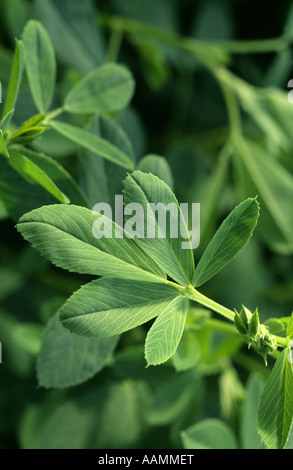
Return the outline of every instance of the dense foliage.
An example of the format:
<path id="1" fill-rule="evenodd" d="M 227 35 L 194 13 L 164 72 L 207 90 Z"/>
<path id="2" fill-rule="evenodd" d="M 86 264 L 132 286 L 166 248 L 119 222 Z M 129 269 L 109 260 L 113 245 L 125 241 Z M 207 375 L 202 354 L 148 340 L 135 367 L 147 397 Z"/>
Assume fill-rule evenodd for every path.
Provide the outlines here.
<path id="1" fill-rule="evenodd" d="M 292 346 L 293 163 L 293 107 L 290 90 L 292 70 L 293 8 L 290 2 L 269 6 L 264 2 L 222 1 L 139 0 L 95 2 L 88 0 L 1 0 L 0 71 L 2 102 L 0 112 L 0 340 L 2 347 L 0 402 L 0 447 L 33 449 L 210 448 L 292 448 L 293 391 Z M 174 204 L 178 220 L 182 221 L 181 203 L 201 203 L 200 246 L 195 248 L 188 239 L 188 226 L 184 226 L 177 238 L 165 237 L 146 238 L 147 226 L 125 213 L 124 230 L 106 214 L 92 209 L 100 202 L 115 206 L 117 195 L 123 195 L 125 204 L 139 203 L 146 210 L 148 203 Z M 92 229 L 96 225 L 117 237 L 94 238 Z M 160 230 L 155 219 L 153 230 Z"/>

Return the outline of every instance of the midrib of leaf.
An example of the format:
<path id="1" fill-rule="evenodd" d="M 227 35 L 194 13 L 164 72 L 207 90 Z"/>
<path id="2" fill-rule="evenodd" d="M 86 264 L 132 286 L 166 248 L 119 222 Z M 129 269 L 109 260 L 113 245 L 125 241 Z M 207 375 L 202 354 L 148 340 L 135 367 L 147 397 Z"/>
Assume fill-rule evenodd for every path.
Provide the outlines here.
<path id="1" fill-rule="evenodd" d="M 85 316 L 92 315 L 101 311 L 103 312 L 104 317 L 105 321 L 110 313 L 114 310 L 118 312 L 122 310 L 127 313 L 128 309 L 130 312 L 134 308 L 127 304 L 128 308 L 124 305 L 114 307 L 100 300 L 100 301 L 104 306 L 106 310 L 95 310 L 79 313 L 79 317 L 83 317 Z M 153 306 L 166 304 L 167 308 L 170 303 L 170 299 L 166 300 L 150 300 L 147 305 L 151 308 Z M 132 316 L 132 320 L 136 318 L 140 315 L 140 305 L 135 303 L 135 312 Z M 71 319 L 76 319 L 76 315 L 66 314 L 65 322 Z M 123 321 L 119 324 L 123 327 Z M 116 289 L 112 289 L 113 294 Z M 142 307 L 145 307 L 145 304 L 142 304 Z M 135 298 L 137 297 L 133 296 Z"/>
<path id="2" fill-rule="evenodd" d="M 244 163 L 250 175 L 253 180 L 256 187 L 261 187 L 262 196 L 263 200 L 267 202 L 266 205 L 276 223 L 280 228 L 284 236 L 288 243 L 291 243 L 291 237 L 286 227 L 286 220 L 284 220 L 276 202 L 272 196 L 270 191 L 266 184 L 264 179 L 249 150 L 245 142 L 241 141 L 237 146 L 243 158 Z M 247 162 L 247 158 L 249 160 L 249 164 L 247 166 Z"/>
<path id="3" fill-rule="evenodd" d="M 70 239 L 77 240 L 83 245 L 87 248 L 90 247 L 97 250 L 102 252 L 113 259 L 113 263 L 118 258 L 108 252 L 103 251 L 99 248 L 86 242 L 76 235 L 72 235 L 59 227 L 52 225 L 52 223 L 44 222 L 36 221 L 38 222 L 32 221 L 27 222 L 19 222 L 18 225 L 24 224 L 26 225 L 42 225 L 51 227 L 53 230 L 57 230 L 65 235 L 67 240 L 68 236 Z M 119 261 L 129 267 L 129 265 L 135 269 L 139 270 L 145 274 L 147 274 L 153 277 L 160 282 L 165 282 L 165 278 L 158 275 L 150 271 L 147 271 L 140 267 L 134 264 L 128 263 L 119 257 Z M 128 255 L 128 254 L 122 247 L 121 250 Z M 120 274 L 117 272 L 117 276 Z M 70 249 L 73 251 L 73 248 Z M 142 248 L 139 249 L 142 250 Z M 80 250 L 76 249 L 78 251 Z"/>
<path id="4" fill-rule="evenodd" d="M 72 332 L 84 336 L 89 336 L 102 338 L 120 334 L 144 323 L 159 315 L 170 303 L 174 298 L 178 296 L 177 290 L 168 286 L 162 286 L 157 283 L 144 282 L 135 280 L 124 280 L 117 278 L 101 278 L 83 286 L 75 293 L 70 297 L 61 309 L 60 316 L 62 324 Z"/>

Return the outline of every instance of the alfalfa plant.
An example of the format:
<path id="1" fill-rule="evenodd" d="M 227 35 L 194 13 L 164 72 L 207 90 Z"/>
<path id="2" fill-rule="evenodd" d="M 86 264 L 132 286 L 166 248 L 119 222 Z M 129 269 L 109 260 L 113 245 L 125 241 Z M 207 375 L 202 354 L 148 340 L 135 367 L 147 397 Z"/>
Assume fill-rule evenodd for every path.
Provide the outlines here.
<path id="1" fill-rule="evenodd" d="M 69 298 L 49 324 L 43 339 L 43 346 L 38 359 L 38 376 L 40 384 L 46 387 L 61 388 L 76 385 L 90 378 L 104 366 L 115 349 L 121 334 L 154 319 L 147 334 L 145 344 L 145 360 L 147 366 L 157 366 L 167 361 L 171 362 L 177 370 L 186 370 L 194 364 L 194 353 L 189 335 L 200 319 L 189 307 L 194 302 L 223 317 L 221 328 L 236 334 L 267 361 L 268 356 L 277 359 L 260 399 L 258 414 L 258 430 L 264 444 L 269 448 L 285 448 L 290 434 L 293 416 L 293 377 L 291 347 L 293 332 L 293 317 L 284 317 L 278 321 L 286 331 L 281 337 L 261 322 L 258 311 L 251 312 L 246 307 L 233 311 L 202 294 L 200 288 L 227 265 L 248 242 L 258 221 L 260 207 L 257 198 L 248 198 L 238 205 L 222 223 L 195 266 L 192 247 L 182 250 L 182 242 L 188 240 L 188 232 L 175 238 L 171 236 L 148 238 L 146 225 L 142 226 L 142 237 L 132 237 L 105 215 L 93 212 L 86 194 L 66 169 L 54 160 L 31 149 L 30 144 L 51 129 L 93 154 L 103 158 L 128 171 L 124 178 L 124 203 L 139 203 L 145 211 L 149 203 L 176 204 L 178 218 L 182 216 L 178 202 L 172 190 L 164 180 L 152 174 L 152 162 L 146 173 L 136 167 L 130 142 L 124 132 L 111 116 L 125 108 L 134 94 L 134 80 L 131 73 L 126 67 L 112 62 L 103 65 L 79 80 L 68 92 L 62 105 L 51 111 L 56 78 L 56 63 L 54 51 L 49 36 L 41 23 L 31 19 L 25 28 L 22 39 L 17 41 L 12 70 L 1 122 L 0 141 L 3 175 L 13 179 L 15 173 L 23 179 L 20 187 L 14 188 L 18 193 L 18 202 L 28 186 L 34 191 L 41 191 L 43 204 L 21 216 L 16 229 L 45 257 L 58 267 L 69 271 L 99 277 L 84 285 Z M 251 156 L 251 147 L 242 136 L 237 97 L 245 103 L 247 111 L 254 115 L 254 89 L 237 79 L 222 65 L 225 61 L 225 49 L 186 42 L 165 35 L 162 39 L 171 42 L 196 56 L 211 72 L 222 87 L 231 120 L 231 133 L 222 153 L 222 164 L 233 151 L 237 150 L 245 167 Z M 24 69 L 38 113 L 16 128 L 13 123 L 14 111 Z M 99 238 L 93 236 L 93 226 L 97 220 L 118 236 Z M 192 448 L 194 436 L 201 430 L 197 427 L 182 432 L 183 446 Z M 17 212 L 8 187 L 3 203 Z M 258 121 L 263 128 L 274 128 L 271 122 L 263 118 Z M 64 349 L 70 349 L 70 362 L 62 361 Z M 58 120 L 63 113 L 72 117 L 74 123 Z M 279 144 L 277 131 L 271 137 L 275 145 Z M 203 329 L 209 317 L 203 315 L 201 320 Z M 207 429 L 217 429 L 217 423 L 210 422 Z M 134 23 L 129 23 L 130 28 L 139 27 Z M 259 168 L 255 168 L 254 182 Z"/>

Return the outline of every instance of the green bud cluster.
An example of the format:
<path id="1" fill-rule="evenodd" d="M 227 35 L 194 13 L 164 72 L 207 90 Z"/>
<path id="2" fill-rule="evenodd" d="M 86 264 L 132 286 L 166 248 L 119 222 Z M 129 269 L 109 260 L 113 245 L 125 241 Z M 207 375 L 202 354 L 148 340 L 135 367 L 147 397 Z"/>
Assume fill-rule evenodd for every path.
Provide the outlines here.
<path id="1" fill-rule="evenodd" d="M 266 365 L 267 365 L 267 355 L 270 354 L 277 349 L 277 344 L 274 336 L 270 334 L 268 328 L 264 325 L 259 323 L 259 316 L 257 308 L 252 315 L 251 311 L 244 306 L 243 305 L 239 314 L 236 310 L 235 312 L 234 323 L 239 333 L 246 336 L 249 340 L 249 347 L 252 345 L 257 352 L 262 356 Z"/>

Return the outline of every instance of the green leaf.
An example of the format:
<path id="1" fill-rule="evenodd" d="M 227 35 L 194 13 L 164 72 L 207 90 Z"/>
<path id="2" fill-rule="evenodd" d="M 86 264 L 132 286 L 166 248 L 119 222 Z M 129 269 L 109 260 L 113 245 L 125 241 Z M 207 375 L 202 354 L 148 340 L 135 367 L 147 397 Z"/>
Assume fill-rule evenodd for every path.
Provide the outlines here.
<path id="1" fill-rule="evenodd" d="M 116 381 L 93 385 L 89 390 L 76 390 L 74 396 L 68 396 L 65 401 L 62 393 L 61 399 L 56 396 L 54 400 L 42 403 L 42 406 L 34 405 L 27 408 L 23 417 L 20 428 L 20 434 L 21 448 L 28 449 L 117 449 L 132 448 L 143 435 L 146 425 L 144 418 L 145 409 L 149 399 L 149 391 L 144 383 L 128 380 Z"/>
<path id="2" fill-rule="evenodd" d="M 9 156 L 10 156 L 7 148 L 6 145 L 3 133 L 1 129 L 0 130 L 0 154 L 4 155 L 5 157 L 9 158 Z"/>
<path id="3" fill-rule="evenodd" d="M 32 185 L 32 180 L 29 182 L 11 167 L 8 159 L 0 158 L 0 199 L 3 203 L 10 217 L 16 222 L 23 214 L 43 205 L 56 203 L 56 199 L 46 190 L 41 185 L 37 184 Z"/>
<path id="4" fill-rule="evenodd" d="M 117 122 L 122 128 L 126 133 L 130 139 L 134 149 L 135 155 L 141 158 L 145 152 L 146 142 L 146 136 L 144 127 L 142 121 L 141 117 L 138 113 L 133 106 L 129 105 L 129 106 L 120 112 L 115 118 Z"/>
<path id="5" fill-rule="evenodd" d="M 77 385 L 87 380 L 92 377 L 104 367 L 115 348 L 120 336 L 114 336 L 110 338 L 101 338 L 103 339 L 81 337 L 71 333 L 63 327 L 59 320 L 57 313 L 50 321 L 46 327 L 43 335 L 41 348 L 37 362 L 37 373 L 39 385 L 48 388 L 63 388 Z"/>
<path id="6" fill-rule="evenodd" d="M 284 449 L 291 429 L 293 417 L 293 375 L 291 350 L 287 348 L 280 353 L 264 389 L 260 399 L 260 404 L 258 414 L 258 431 L 267 448 L 272 449 Z"/>
<path id="7" fill-rule="evenodd" d="M 12 331 L 12 337 L 15 342 L 19 347 L 33 355 L 37 355 L 39 353 L 41 345 L 41 340 L 43 328 L 40 324 L 34 323 L 24 322 L 26 323 L 20 323 L 16 324 Z"/>
<path id="8" fill-rule="evenodd" d="M 23 68 L 24 64 L 23 57 L 23 46 L 21 41 L 17 41 L 14 56 L 9 84 L 3 112 L 3 118 L 5 117 L 14 110 L 22 78 L 23 74 Z M 13 116 L 10 114 L 11 118 Z"/>
<path id="9" fill-rule="evenodd" d="M 206 419 L 185 430 L 181 434 L 184 449 L 228 449 L 232 450 L 237 448 L 236 440 L 231 428 L 227 426 L 224 422 L 217 419 Z"/>
<path id="10" fill-rule="evenodd" d="M 122 2 L 119 0 L 114 0 L 113 3 L 115 9 L 124 17 L 143 22 L 152 27 L 160 28 L 170 32 L 176 30 L 176 20 L 175 5 L 171 4 L 168 0 L 162 0 L 159 5 L 156 0 L 151 0 L 147 3 L 143 3 L 139 0 L 134 0 L 130 3 L 126 2 Z"/>
<path id="11" fill-rule="evenodd" d="M 13 0 L 9 1 L 3 1 L 3 19 L 6 25 L 6 29 L 8 36 L 9 40 L 13 39 L 21 34 L 24 28 L 29 15 L 33 11 L 31 10 L 32 6 L 25 0 Z"/>
<path id="12" fill-rule="evenodd" d="M 79 158 L 79 179 L 81 187 L 86 195 L 91 208 L 99 201 L 108 202 L 113 208 L 115 203 L 115 196 L 122 193 L 122 181 L 126 176 L 126 172 L 125 168 L 119 167 L 114 163 L 106 159 L 85 149 L 82 149 Z M 107 116 L 94 116 L 90 122 L 88 130 L 94 133 L 114 145 L 131 158 L 135 163 L 135 157 L 131 142 L 122 128 L 112 119 Z"/>
<path id="13" fill-rule="evenodd" d="M 293 311 L 292 313 L 289 320 L 287 327 L 286 333 L 288 338 L 291 339 L 293 335 Z"/>
<path id="14" fill-rule="evenodd" d="M 246 140 L 237 146 L 237 150 L 241 158 L 242 167 L 237 169 L 243 173 L 239 177 L 239 181 L 242 177 L 242 185 L 246 195 L 258 194 L 259 199 L 261 206 L 261 215 L 258 228 L 260 234 L 268 246 L 275 251 L 281 254 L 289 254 L 293 253 L 293 215 L 291 209 L 291 202 L 293 198 L 293 178 L 291 173 L 287 170 L 261 146 L 251 141 Z"/>
<path id="15" fill-rule="evenodd" d="M 251 337 L 255 337 L 257 334 L 258 333 L 260 324 L 259 319 L 258 309 L 256 309 L 250 320 L 249 327 L 249 336 Z"/>
<path id="16" fill-rule="evenodd" d="M 271 334 L 283 337 L 286 337 L 286 330 L 288 327 L 288 318 L 284 317 L 286 318 L 270 318 L 264 322 L 265 325 L 268 329 Z"/>
<path id="17" fill-rule="evenodd" d="M 46 129 L 45 127 L 41 126 L 35 126 L 37 127 L 32 127 L 28 129 L 23 132 L 17 137 L 13 138 L 13 144 L 28 144 L 32 142 L 38 138 L 42 134 L 43 134 Z"/>
<path id="18" fill-rule="evenodd" d="M 249 240 L 256 225 L 259 214 L 259 205 L 256 199 L 249 198 L 236 207 L 223 222 L 205 250 L 196 268 L 193 279 L 193 285 L 197 287 L 205 283 L 217 273 L 234 258 L 237 254 Z"/>
<path id="19" fill-rule="evenodd" d="M 235 417 L 236 413 L 238 412 L 239 406 L 243 398 L 243 394 L 244 390 L 240 379 L 236 370 L 233 366 L 229 365 L 228 360 L 225 368 L 220 375 L 219 380 L 219 399 L 220 403 L 221 415 L 224 421 L 228 422 L 232 421 Z M 230 355 L 233 357 L 233 354 Z"/>
<path id="20" fill-rule="evenodd" d="M 174 184 L 171 169 L 167 161 L 164 157 L 152 154 L 150 154 L 143 157 L 139 162 L 136 169 L 141 171 L 145 173 L 151 173 L 158 177 L 162 180 L 173 190 Z"/>
<path id="21" fill-rule="evenodd" d="M 175 420 L 179 416 L 183 414 L 186 409 L 190 409 L 192 404 L 198 397 L 201 384 L 199 375 L 194 371 L 189 371 L 177 374 L 163 384 L 154 395 L 153 400 L 150 405 L 147 414 L 147 419 L 150 424 L 159 426 L 163 426 L 168 424 Z"/>
<path id="22" fill-rule="evenodd" d="M 104 65 L 90 73 L 74 86 L 65 98 L 64 106 L 65 110 L 72 113 L 85 114 L 94 114 L 111 112 L 115 111 L 119 111 L 127 106 L 133 96 L 134 88 L 134 81 L 130 71 L 126 67 L 113 63 Z"/>
<path id="23" fill-rule="evenodd" d="M 267 141 L 271 152 L 282 149 L 284 150 L 290 146 L 290 140 L 286 134 L 284 126 L 280 125 L 280 121 L 275 119 L 271 112 L 266 109 L 267 103 L 266 90 L 254 87 L 238 77 L 230 75 L 226 85 L 233 88 L 233 90 L 238 96 L 243 108 L 262 131 Z"/>
<path id="24" fill-rule="evenodd" d="M 127 238 L 121 228 L 105 216 L 94 213 L 89 209 L 72 205 L 57 205 L 39 208 L 23 216 L 19 221 L 17 227 L 25 239 L 31 242 L 34 248 L 38 249 L 42 255 L 59 267 L 75 272 L 96 275 L 104 275 L 134 279 L 142 279 L 160 282 L 164 282 L 165 278 L 163 273 L 149 256 L 145 254 L 135 241 Z M 111 233 L 113 238 L 96 238 L 93 234 L 93 225 L 98 220 L 105 224 L 107 233 Z"/>
<path id="25" fill-rule="evenodd" d="M 243 344 L 241 337 L 238 335 L 233 336 L 221 335 L 217 341 L 218 342 L 211 342 L 210 346 L 210 350 L 206 352 L 205 360 L 207 364 L 212 365 L 219 363 L 223 363 L 223 359 L 227 361 L 230 357 L 234 357 L 242 346 Z"/>
<path id="26" fill-rule="evenodd" d="M 115 146 L 104 139 L 84 129 L 66 123 L 54 121 L 50 123 L 51 127 L 56 130 L 60 134 L 84 148 L 113 162 L 120 166 L 131 170 L 134 166 L 132 158 L 119 149 Z"/>
<path id="27" fill-rule="evenodd" d="M 60 311 L 60 319 L 63 325 L 72 332 L 82 336 L 94 337 L 99 338 L 108 337 L 125 332 L 146 322 L 159 315 L 166 310 L 178 293 L 177 289 L 170 286 L 155 283 L 129 280 L 102 278 L 91 282 L 83 286 L 69 298 Z"/>
<path id="28" fill-rule="evenodd" d="M 37 109 L 42 113 L 46 112 L 50 107 L 55 86 L 56 69 L 55 54 L 49 35 L 42 25 L 42 24 L 35 20 L 30 20 L 24 30 L 23 39 L 25 54 L 25 63 L 27 75 L 32 95 Z"/>
<path id="29" fill-rule="evenodd" d="M 291 129 L 290 122 L 292 118 L 293 114 L 292 104 L 291 100 L 292 94 L 292 90 L 288 92 L 282 89 L 282 85 L 286 80 L 289 74 L 286 74 L 280 83 L 278 88 L 270 86 L 261 90 L 261 93 L 265 101 L 267 108 L 268 113 L 271 114 L 274 119 L 286 134 L 286 139 L 285 137 L 284 142 L 288 142 L 286 150 L 290 152 L 292 144 L 291 137 Z M 290 80 L 287 85 L 288 88 L 292 86 Z M 280 73 L 280 66 L 278 69 L 278 73 Z M 277 76 L 276 74 L 274 78 L 276 80 Z M 288 62 L 287 65 L 288 68 Z"/>
<path id="30" fill-rule="evenodd" d="M 166 54 L 161 44 L 159 44 L 148 37 L 145 37 L 141 35 L 137 35 L 133 34 L 132 37 L 132 43 L 136 48 L 141 62 L 142 72 L 144 77 L 150 89 L 158 90 L 163 87 L 167 80 L 169 75 L 169 71 L 167 59 Z"/>
<path id="31" fill-rule="evenodd" d="M 195 367 L 200 359 L 201 353 L 199 342 L 196 333 L 190 329 L 189 331 L 188 329 L 184 331 L 181 339 L 177 349 L 172 357 L 172 361 L 175 368 L 177 372 L 188 370 Z"/>
<path id="32" fill-rule="evenodd" d="M 143 210 L 142 212 L 135 210 L 136 239 L 138 244 L 146 251 L 167 274 L 176 281 L 184 286 L 188 286 L 192 278 L 194 268 L 193 255 L 188 232 L 177 200 L 171 189 L 162 180 L 151 174 L 146 174 L 139 171 L 135 171 L 124 180 L 124 198 L 125 204 L 138 203 Z M 169 212 L 172 226 L 177 232 L 175 237 L 171 232 L 170 224 L 168 224 L 168 215 L 166 218 L 166 228 L 164 225 L 165 221 L 164 216 Z M 129 219 L 126 223 L 130 223 Z M 167 210 L 170 203 L 169 210 Z"/>
<path id="33" fill-rule="evenodd" d="M 270 64 L 265 72 L 264 80 L 262 82 L 262 90 L 269 95 L 272 91 L 274 86 L 274 91 L 281 92 L 283 85 L 286 81 L 290 74 L 290 60 L 291 58 L 289 49 L 283 49 L 276 53 Z"/>
<path id="34" fill-rule="evenodd" d="M 21 153 L 30 160 L 36 165 L 50 178 L 63 194 L 65 194 L 72 204 L 84 206 L 88 206 L 85 196 L 82 191 L 79 185 L 65 169 L 55 160 L 45 155 L 28 149 L 24 147 L 19 147 L 19 152 Z"/>
<path id="35" fill-rule="evenodd" d="M 57 54 L 64 63 L 79 70 L 84 73 L 88 73 L 103 62 L 104 53 L 102 39 L 95 16 L 97 11 L 93 8 L 92 2 L 85 0 L 75 2 L 68 0 L 38 0 L 35 4 L 40 21 L 44 24 L 52 39 Z"/>
<path id="36" fill-rule="evenodd" d="M 201 240 L 204 241 L 210 232 L 213 234 L 216 229 L 216 225 L 218 218 L 218 209 L 226 179 L 229 166 L 229 161 L 231 149 L 229 146 L 225 146 L 220 153 L 217 163 L 211 174 L 204 182 L 199 195 L 199 199 L 201 206 L 201 220 L 200 224 Z"/>
<path id="37" fill-rule="evenodd" d="M 192 37 L 193 37 L 202 41 L 227 41 L 233 37 L 233 24 L 230 11 L 227 7 L 222 4 L 212 3 L 204 3 L 196 14 L 194 20 L 195 20 L 191 31 Z M 225 48 L 224 44 L 223 48 Z"/>
<path id="38" fill-rule="evenodd" d="M 11 150 L 9 163 L 21 176 L 29 182 L 35 182 L 39 184 L 43 187 L 56 198 L 56 199 L 65 204 L 69 203 L 69 199 L 60 190 L 48 175 L 40 168 L 28 158 L 15 150 Z"/>
<path id="39" fill-rule="evenodd" d="M 46 115 L 47 114 L 43 113 L 41 114 L 37 114 L 27 120 L 11 135 L 11 139 L 15 140 L 14 139 L 26 133 L 32 129 L 33 128 L 37 127 L 41 127 L 41 122 L 42 122 Z"/>
<path id="40" fill-rule="evenodd" d="M 145 345 L 145 357 L 148 365 L 157 365 L 167 361 L 175 353 L 183 333 L 185 324 L 188 307 L 188 299 L 180 295 L 169 304 L 164 311 L 162 311 L 150 329 L 147 335 Z"/>
<path id="41" fill-rule="evenodd" d="M 35 357 L 27 349 L 27 340 L 23 345 L 23 341 L 19 341 L 19 332 L 16 330 L 23 327 L 25 323 L 21 323 L 12 317 L 11 313 L 6 312 L 1 309 L 0 314 L 0 321 L 2 350 L 9 361 L 9 365 L 12 372 L 23 379 L 32 369 L 32 365 L 35 361 Z M 30 328 L 31 324 L 28 324 L 28 328 Z M 32 335 L 30 335 L 30 336 L 32 340 Z"/>
<path id="42" fill-rule="evenodd" d="M 0 127 L 3 133 L 4 132 L 7 130 L 7 129 L 13 117 L 14 113 L 14 109 L 13 108 L 10 112 L 5 115 L 4 116 L 0 123 Z"/>
<path id="43" fill-rule="evenodd" d="M 243 321 L 241 317 L 237 311 L 235 313 L 234 322 L 237 329 L 239 333 L 243 335 L 247 335 L 248 334 L 248 330 L 247 326 Z"/>
<path id="44" fill-rule="evenodd" d="M 259 405 L 260 397 L 264 387 L 264 380 L 260 376 L 256 374 L 252 374 L 249 378 L 246 391 L 241 410 L 240 429 L 242 448 L 247 449 L 256 449 L 260 448 L 261 444 L 261 440 L 259 435 L 257 431 L 257 414 Z"/>

